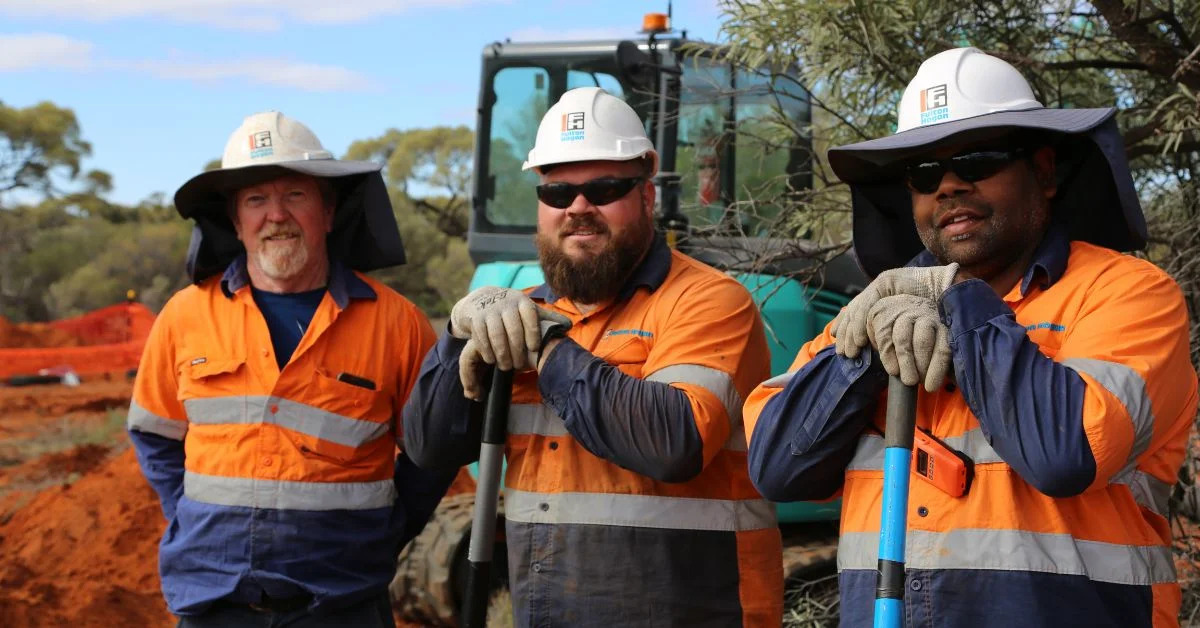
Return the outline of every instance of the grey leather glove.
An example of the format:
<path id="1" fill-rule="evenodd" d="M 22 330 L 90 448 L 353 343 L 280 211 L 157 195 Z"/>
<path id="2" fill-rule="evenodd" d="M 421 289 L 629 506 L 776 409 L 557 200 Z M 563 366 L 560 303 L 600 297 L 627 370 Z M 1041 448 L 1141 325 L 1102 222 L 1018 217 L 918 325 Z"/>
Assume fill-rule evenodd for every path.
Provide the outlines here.
<path id="1" fill-rule="evenodd" d="M 489 375 L 491 363 L 486 360 L 479 349 L 478 345 L 473 338 L 467 341 L 459 357 L 459 376 L 463 386 L 464 396 L 470 399 L 481 402 L 485 400 L 486 392 L 485 378 Z M 539 326 L 539 346 L 553 338 L 564 337 L 571 324 L 569 320 L 564 324 L 547 320 L 542 320 Z M 538 352 L 534 351 L 525 354 L 525 358 L 531 366 L 536 367 L 539 356 Z"/>
<path id="2" fill-rule="evenodd" d="M 936 304 L 946 290 L 953 282 L 958 269 L 957 262 L 944 266 L 903 268 L 894 269 L 883 272 L 845 307 L 838 316 L 831 333 L 836 339 L 836 352 L 847 357 L 855 358 L 870 341 L 868 334 L 868 317 L 871 310 L 880 299 L 898 295 L 908 295 L 925 298 Z"/>
<path id="3" fill-rule="evenodd" d="M 528 360 L 529 354 L 540 350 L 542 334 L 539 324 L 544 321 L 570 326 L 570 320 L 560 314 L 540 308 L 524 293 L 514 289 L 486 286 L 473 291 L 454 305 L 450 318 L 450 332 L 457 338 L 473 340 L 479 356 L 488 364 L 494 364 L 504 370 L 516 370 L 535 367 Z"/>
<path id="4" fill-rule="evenodd" d="M 936 302 L 931 299 L 905 294 L 880 298 L 869 311 L 867 329 L 870 342 L 877 351 L 884 368 L 891 376 L 899 376 L 906 386 L 914 386 L 923 381 L 926 392 L 935 392 L 941 387 L 952 367 L 952 356 L 949 344 L 949 331 L 939 317 Z"/>

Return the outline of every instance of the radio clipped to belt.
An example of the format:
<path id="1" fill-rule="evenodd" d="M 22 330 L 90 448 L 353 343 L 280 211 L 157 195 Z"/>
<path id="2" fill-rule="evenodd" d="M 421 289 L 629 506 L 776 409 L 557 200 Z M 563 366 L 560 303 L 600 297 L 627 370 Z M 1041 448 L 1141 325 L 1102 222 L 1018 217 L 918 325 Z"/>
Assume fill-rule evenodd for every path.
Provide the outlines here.
<path id="1" fill-rule="evenodd" d="M 969 456 L 950 447 L 919 426 L 914 433 L 914 458 L 913 473 L 954 498 L 961 497 L 967 493 L 973 478 L 973 461 Z"/>

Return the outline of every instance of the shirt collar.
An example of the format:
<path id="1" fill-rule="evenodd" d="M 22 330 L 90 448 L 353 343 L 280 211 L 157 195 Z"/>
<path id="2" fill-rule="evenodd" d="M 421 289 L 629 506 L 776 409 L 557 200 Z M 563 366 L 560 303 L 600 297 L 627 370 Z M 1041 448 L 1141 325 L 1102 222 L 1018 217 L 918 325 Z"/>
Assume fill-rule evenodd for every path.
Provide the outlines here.
<path id="1" fill-rule="evenodd" d="M 329 279 L 327 288 L 339 309 L 346 309 L 351 299 L 376 299 L 377 295 L 374 289 L 355 273 L 338 260 L 332 260 L 330 267 Z M 227 267 L 220 281 L 222 290 L 227 298 L 232 298 L 234 294 L 250 284 L 246 261 L 246 254 L 243 253 Z"/>
<path id="2" fill-rule="evenodd" d="M 658 289 L 664 282 L 669 273 L 672 262 L 672 254 L 661 235 L 656 234 L 649 249 L 641 262 L 635 269 L 618 294 L 617 301 L 627 301 L 639 287 L 646 287 L 652 292 Z M 542 300 L 548 303 L 555 303 L 560 297 L 554 293 L 548 284 L 543 283 L 530 293 L 531 298 Z"/>
<path id="3" fill-rule="evenodd" d="M 1065 272 L 1070 251 L 1070 241 L 1064 226 L 1054 221 L 1050 226 L 1035 252 L 1030 264 L 1023 276 L 1020 286 L 1020 293 L 1022 297 L 1026 295 L 1035 279 L 1041 278 L 1040 286 L 1043 290 L 1047 289 L 1060 279 Z M 910 267 L 926 267 L 940 265 L 939 261 L 927 250 L 923 250 L 906 265 Z"/>

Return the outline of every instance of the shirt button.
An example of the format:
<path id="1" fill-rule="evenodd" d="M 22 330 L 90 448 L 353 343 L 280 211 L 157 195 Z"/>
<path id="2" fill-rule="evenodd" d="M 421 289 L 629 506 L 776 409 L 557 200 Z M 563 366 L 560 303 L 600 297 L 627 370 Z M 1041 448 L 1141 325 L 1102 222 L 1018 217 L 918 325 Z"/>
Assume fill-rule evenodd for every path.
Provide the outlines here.
<path id="1" fill-rule="evenodd" d="M 274 404 L 270 406 L 270 412 L 275 415 L 278 411 L 278 405 Z"/>
<path id="2" fill-rule="evenodd" d="M 920 591 L 922 588 L 922 581 L 914 579 L 910 583 L 910 588 L 914 591 Z"/>
<path id="3" fill-rule="evenodd" d="M 949 383 L 946 383 L 944 389 L 947 393 L 951 393 L 955 392 L 956 388 L 955 384 L 951 382 L 947 382 Z"/>
<path id="4" fill-rule="evenodd" d="M 549 504 L 547 503 L 540 503 L 539 506 L 540 510 L 544 511 L 548 511 L 549 509 Z"/>
<path id="5" fill-rule="evenodd" d="M 863 361 L 861 357 L 859 357 L 854 359 L 853 364 L 856 368 L 861 367 L 863 363 Z"/>
<path id="6" fill-rule="evenodd" d="M 549 448 L 552 450 L 557 450 L 559 445 L 556 441 L 553 441 L 549 443 Z"/>
<path id="7" fill-rule="evenodd" d="M 264 467 L 268 467 L 272 466 L 273 462 L 273 459 L 269 457 L 263 457 L 261 461 L 261 463 Z"/>
<path id="8" fill-rule="evenodd" d="M 264 357 L 268 357 L 270 354 L 269 350 L 265 348 L 264 347 L 261 351 L 261 355 Z"/>
<path id="9" fill-rule="evenodd" d="M 917 514 L 921 517 L 926 517 L 928 514 L 928 508 L 924 506 L 920 506 L 917 510 Z"/>
<path id="10" fill-rule="evenodd" d="M 540 572 L 542 569 L 540 563 L 536 562 L 532 564 L 532 570 L 535 572 Z"/>

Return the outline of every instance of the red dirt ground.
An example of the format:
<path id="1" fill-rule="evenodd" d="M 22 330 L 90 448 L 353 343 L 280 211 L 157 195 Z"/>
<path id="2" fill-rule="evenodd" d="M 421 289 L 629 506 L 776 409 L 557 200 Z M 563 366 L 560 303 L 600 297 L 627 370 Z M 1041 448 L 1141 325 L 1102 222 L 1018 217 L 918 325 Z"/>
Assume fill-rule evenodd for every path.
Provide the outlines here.
<path id="1" fill-rule="evenodd" d="M 145 480 L 122 433 L 114 443 L 78 445 L 22 459 L 22 444 L 66 420 L 82 424 L 104 422 L 110 408 L 127 408 L 132 384 L 123 378 L 87 382 L 74 388 L 57 385 L 16 388 L 0 387 L 0 627 L 9 628 L 52 626 L 90 627 L 139 626 L 173 626 L 175 621 L 162 600 L 157 571 L 157 546 L 165 525 L 156 496 Z M 475 489 L 473 480 L 463 471 L 451 488 L 451 494 Z M 419 625 L 396 620 L 400 628 L 413 628 Z"/>

